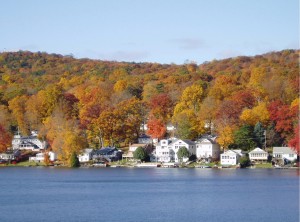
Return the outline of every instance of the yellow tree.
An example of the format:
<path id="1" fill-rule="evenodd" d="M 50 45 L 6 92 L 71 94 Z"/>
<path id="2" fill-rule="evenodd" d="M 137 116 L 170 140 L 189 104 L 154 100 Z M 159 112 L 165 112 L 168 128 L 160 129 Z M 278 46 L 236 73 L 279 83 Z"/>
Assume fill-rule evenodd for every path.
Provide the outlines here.
<path id="1" fill-rule="evenodd" d="M 26 108 L 25 110 L 26 104 L 25 106 L 27 99 L 28 101 L 28 96 L 24 95 L 20 96 L 18 96 L 13 99 L 9 101 L 9 109 L 11 110 L 13 118 L 16 120 L 16 124 L 18 125 L 20 129 L 23 134 L 28 135 L 29 133 L 29 127 L 27 122 L 26 121 L 25 114 Z"/>
<path id="2" fill-rule="evenodd" d="M 176 127 L 178 136 L 183 138 L 188 139 L 196 138 L 198 134 L 203 133 L 204 122 L 197 118 L 197 112 L 199 111 L 201 102 L 203 97 L 203 90 L 201 86 L 196 84 L 186 88 L 183 92 L 179 102 L 177 104 L 174 109 L 174 114 L 172 119 L 173 123 Z"/>
<path id="3" fill-rule="evenodd" d="M 216 99 L 217 100 L 222 100 L 229 97 L 235 92 L 239 89 L 238 82 L 235 76 L 225 75 L 220 75 L 215 79 L 213 84 L 209 91 L 209 93 L 208 95 Z"/>
<path id="4" fill-rule="evenodd" d="M 240 118 L 244 123 L 254 126 L 257 122 L 261 122 L 264 126 L 266 126 L 270 118 L 270 115 L 265 102 L 260 102 L 259 104 L 251 109 L 246 109 L 241 113 Z"/>
<path id="5" fill-rule="evenodd" d="M 217 142 L 219 143 L 222 148 L 223 146 L 223 151 L 228 148 L 229 145 L 234 143 L 234 136 L 235 126 L 223 125 L 219 125 L 217 129 L 217 135 L 218 133 Z"/>
<path id="6" fill-rule="evenodd" d="M 86 140 L 84 135 L 82 131 L 79 126 L 78 122 L 74 119 L 68 119 L 64 113 L 62 107 L 57 107 L 54 111 L 52 115 L 46 118 L 44 122 L 44 126 L 41 132 L 42 135 L 45 136 L 51 147 L 54 152 L 58 154 L 58 159 L 66 163 L 67 163 L 72 153 L 75 152 L 78 154 L 86 145 Z"/>
<path id="7" fill-rule="evenodd" d="M 125 80 L 118 80 L 114 85 L 114 91 L 117 93 L 119 93 L 125 90 L 127 86 L 127 81 Z"/>

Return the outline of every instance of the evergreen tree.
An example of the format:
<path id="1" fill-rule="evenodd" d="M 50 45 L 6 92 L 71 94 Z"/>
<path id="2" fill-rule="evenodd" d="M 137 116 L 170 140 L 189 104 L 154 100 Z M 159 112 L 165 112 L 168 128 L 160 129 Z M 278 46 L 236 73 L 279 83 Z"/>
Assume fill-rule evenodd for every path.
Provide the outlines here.
<path id="1" fill-rule="evenodd" d="M 80 165 L 79 159 L 78 158 L 76 154 L 76 152 L 73 152 L 71 155 L 69 162 L 69 166 L 73 168 L 79 167 Z"/>
<path id="2" fill-rule="evenodd" d="M 177 153 L 177 156 L 180 161 L 183 161 L 181 160 L 185 157 L 189 157 L 190 155 L 190 154 L 186 147 L 180 147 Z"/>
<path id="3" fill-rule="evenodd" d="M 259 122 L 257 122 L 254 128 L 253 135 L 254 133 L 254 139 L 256 143 L 257 146 L 261 148 L 265 147 L 264 146 L 265 140 L 265 131 L 261 123 Z"/>
<path id="4" fill-rule="evenodd" d="M 147 160 L 145 159 L 149 156 L 148 155 L 145 150 L 141 147 L 138 147 L 133 154 L 134 159 L 137 159 L 142 161 Z"/>
<path id="5" fill-rule="evenodd" d="M 235 130 L 234 137 L 235 145 L 239 148 L 245 151 L 249 151 L 250 149 L 254 148 L 256 144 L 254 140 L 253 129 L 253 127 L 249 125 L 244 125 L 241 127 L 236 131 Z"/>

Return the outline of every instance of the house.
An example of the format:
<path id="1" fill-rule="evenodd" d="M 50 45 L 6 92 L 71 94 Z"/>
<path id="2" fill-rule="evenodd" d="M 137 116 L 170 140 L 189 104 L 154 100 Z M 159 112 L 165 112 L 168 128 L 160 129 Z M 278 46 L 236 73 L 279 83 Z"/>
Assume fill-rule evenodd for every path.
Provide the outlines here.
<path id="1" fill-rule="evenodd" d="M 297 160 L 297 154 L 294 150 L 289 147 L 273 147 L 273 158 L 281 159 L 283 160 L 287 160 L 292 162 L 296 160 Z"/>
<path id="2" fill-rule="evenodd" d="M 129 145 L 129 149 L 127 153 L 122 156 L 122 158 L 127 159 L 134 159 L 133 157 L 133 153 L 135 152 L 138 147 L 142 147 L 147 153 L 149 155 L 153 151 L 152 146 L 152 145 L 148 143 L 146 144 L 140 143 L 136 143 L 138 144 L 133 144 Z"/>
<path id="3" fill-rule="evenodd" d="M 199 139 L 196 143 L 196 156 L 198 159 L 209 158 L 215 159 L 219 159 L 220 155 L 220 146 L 216 141 L 216 136 L 209 135 L 205 135 Z"/>
<path id="4" fill-rule="evenodd" d="M 226 151 L 222 154 L 220 156 L 220 161 L 221 165 L 237 165 L 239 162 L 240 157 L 243 156 L 242 151 L 240 150 L 230 150 Z"/>
<path id="5" fill-rule="evenodd" d="M 31 157 L 30 156 L 29 161 L 38 162 L 44 162 L 45 158 L 45 154 L 48 154 L 49 156 L 49 160 L 53 162 L 54 161 L 58 158 L 57 157 L 56 153 L 52 152 L 54 151 L 50 151 L 46 153 L 44 152 L 37 153 L 35 157 Z"/>
<path id="6" fill-rule="evenodd" d="M 46 142 L 39 139 L 38 140 L 38 135 L 36 131 L 32 131 L 30 136 L 21 136 L 19 132 L 18 133 L 17 135 L 14 135 L 12 142 L 12 149 L 15 150 L 26 150 L 39 151 L 46 148 Z"/>
<path id="7" fill-rule="evenodd" d="M 92 155 L 93 149 L 87 148 L 85 149 L 84 149 L 82 153 L 78 155 L 78 158 L 80 163 L 89 162 L 91 159 L 92 161 Z"/>
<path id="8" fill-rule="evenodd" d="M 194 142 L 190 140 L 172 139 L 164 139 L 155 145 L 155 152 L 154 157 L 155 155 L 155 161 L 162 162 L 178 162 L 179 160 L 177 154 L 178 150 L 183 147 L 187 148 L 188 152 L 189 150 L 190 155 L 195 155 L 196 153 L 196 146 Z M 189 159 L 184 157 L 183 161 L 187 161 Z M 153 160 L 154 162 L 154 158 L 150 158 Z"/>
<path id="9" fill-rule="evenodd" d="M 138 138 L 138 144 L 151 144 L 152 142 L 152 141 L 151 137 L 148 136 L 144 134 L 142 135 Z"/>
<path id="10" fill-rule="evenodd" d="M 0 153 L 0 159 L 3 160 L 8 161 L 17 159 L 20 155 L 22 153 L 18 150 L 7 150 L 6 152 L 2 153 Z"/>
<path id="11" fill-rule="evenodd" d="M 104 147 L 98 150 L 94 150 L 94 152 L 92 152 L 92 159 L 95 161 L 108 161 L 108 162 L 121 160 L 122 158 L 122 151 L 117 149 L 114 147 Z"/>
<path id="12" fill-rule="evenodd" d="M 253 150 L 249 152 L 249 158 L 251 162 L 264 162 L 268 160 L 268 153 L 265 151 L 257 147 Z"/>

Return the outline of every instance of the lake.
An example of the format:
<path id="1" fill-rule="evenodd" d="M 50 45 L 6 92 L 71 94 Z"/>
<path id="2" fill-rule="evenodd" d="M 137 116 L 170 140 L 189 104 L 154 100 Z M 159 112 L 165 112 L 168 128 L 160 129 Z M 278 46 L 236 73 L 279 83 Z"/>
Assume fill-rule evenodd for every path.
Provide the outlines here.
<path id="1" fill-rule="evenodd" d="M 122 168 L 94 168 L 84 169 L 44 168 L 0 167 L 0 221 L 46 221 L 73 221 L 142 222 L 225 222 L 269 221 L 274 222 L 299 222 L 299 171 L 294 169 L 289 170 L 263 169 L 184 169 L 179 168 L 171 169 L 156 168 L 152 169 Z"/>

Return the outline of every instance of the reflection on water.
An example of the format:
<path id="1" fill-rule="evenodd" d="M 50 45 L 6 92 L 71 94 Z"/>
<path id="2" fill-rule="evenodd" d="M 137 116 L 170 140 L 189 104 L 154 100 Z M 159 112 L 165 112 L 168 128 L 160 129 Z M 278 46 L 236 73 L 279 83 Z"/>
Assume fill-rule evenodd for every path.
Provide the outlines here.
<path id="1" fill-rule="evenodd" d="M 125 222 L 144 221 L 166 221 L 178 222 L 209 221 L 213 222 L 228 221 L 281 221 L 290 222 L 299 221 L 299 170 L 250 169 L 226 170 L 202 169 L 132 169 L 128 168 L 76 169 L 36 168 L 0 168 L 0 212 L 6 212 L 1 214 L 1 221 L 121 221 Z"/>

